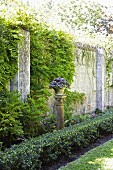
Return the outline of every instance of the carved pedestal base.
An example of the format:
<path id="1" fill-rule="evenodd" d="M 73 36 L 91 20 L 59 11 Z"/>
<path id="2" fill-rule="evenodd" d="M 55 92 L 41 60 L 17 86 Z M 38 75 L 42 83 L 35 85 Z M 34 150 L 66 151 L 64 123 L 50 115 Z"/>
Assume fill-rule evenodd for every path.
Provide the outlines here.
<path id="1" fill-rule="evenodd" d="M 59 130 L 63 128 L 64 128 L 64 101 L 66 96 L 64 95 L 56 95 L 55 98 L 56 102 L 56 106 L 57 118 L 57 130 Z"/>

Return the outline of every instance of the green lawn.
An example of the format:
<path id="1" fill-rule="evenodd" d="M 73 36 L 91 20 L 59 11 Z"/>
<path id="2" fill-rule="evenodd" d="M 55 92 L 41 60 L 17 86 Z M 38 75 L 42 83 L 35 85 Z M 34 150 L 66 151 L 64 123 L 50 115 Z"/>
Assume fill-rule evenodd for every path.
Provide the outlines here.
<path id="1" fill-rule="evenodd" d="M 67 166 L 63 167 L 62 167 L 58 170 L 113 170 L 113 139 L 107 142 L 102 145 L 95 148 L 85 154 L 78 159 L 73 162 L 69 163 Z"/>

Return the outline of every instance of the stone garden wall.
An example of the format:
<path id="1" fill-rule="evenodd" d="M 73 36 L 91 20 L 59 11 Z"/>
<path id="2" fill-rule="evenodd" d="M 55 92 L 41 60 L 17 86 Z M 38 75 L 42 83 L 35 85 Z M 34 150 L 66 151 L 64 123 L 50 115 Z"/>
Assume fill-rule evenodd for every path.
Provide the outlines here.
<path id="1" fill-rule="evenodd" d="M 77 56 L 75 59 L 75 63 L 76 71 L 73 80 L 74 80 L 71 86 L 71 91 L 73 91 L 82 92 L 86 94 L 86 101 L 85 99 L 84 104 L 79 104 L 75 106 L 74 105 L 74 109 L 75 113 L 81 112 L 80 113 L 92 112 L 96 109 L 104 110 L 108 106 L 113 106 L 113 88 L 106 89 L 106 67 L 104 51 L 101 49 L 96 48 L 88 46 L 78 43 L 77 46 Z M 20 93 L 22 101 L 25 101 L 30 93 L 30 35 L 28 31 L 22 30 L 22 34 L 24 35 L 24 39 L 22 44 L 18 47 L 19 52 L 18 59 L 18 72 L 13 81 L 11 81 L 10 86 L 10 90 L 18 90 Z M 88 49 L 92 54 L 85 57 L 83 54 L 83 50 L 85 50 Z M 51 105 L 51 100 L 49 100 L 49 106 L 52 107 L 53 103 Z M 113 75 L 111 72 L 111 80 L 113 83 Z"/>
<path id="2" fill-rule="evenodd" d="M 94 110 L 96 109 L 104 110 L 109 107 L 113 107 L 113 72 L 111 68 L 111 70 L 109 80 L 109 85 L 110 87 L 107 86 L 107 81 L 106 76 L 107 78 L 106 67 L 106 62 L 105 58 L 106 58 L 104 51 L 104 50 L 87 46 L 86 45 L 78 44 L 77 49 L 77 58 L 75 58 L 75 62 L 76 72 L 75 71 L 74 81 L 71 86 L 71 90 L 73 91 L 75 90 L 79 92 L 84 92 L 86 95 L 86 100 L 83 105 L 81 105 L 79 104 L 77 108 L 75 105 L 75 113 L 78 112 L 83 113 L 96 111 Z M 93 51 L 91 53 L 91 57 L 89 56 L 83 57 L 83 53 L 84 49 L 89 49 L 89 51 Z"/>
<path id="3" fill-rule="evenodd" d="M 21 32 L 23 36 L 23 41 L 18 47 L 18 72 L 15 76 L 14 81 L 13 79 L 10 83 L 10 91 L 14 90 L 18 90 L 20 94 L 22 101 L 24 101 L 28 98 L 27 97 L 30 93 L 30 34 L 29 32 L 25 30 L 21 30 Z"/>
<path id="4" fill-rule="evenodd" d="M 104 54 L 102 50 L 103 49 L 98 49 L 87 46 L 78 45 L 77 48 L 77 58 L 75 58 L 75 64 L 76 70 L 74 78 L 74 81 L 71 86 L 71 90 L 74 91 L 82 92 L 86 94 L 86 99 L 83 105 L 79 104 L 78 105 L 78 106 L 74 108 L 75 112 L 76 113 L 81 112 L 79 113 L 93 112 L 97 108 L 101 110 L 104 110 L 106 106 L 105 101 L 105 89 L 106 85 L 105 81 L 105 67 L 106 69 Z M 87 52 L 84 57 L 84 49 L 89 49 L 89 55 Z"/>
<path id="5" fill-rule="evenodd" d="M 74 80 L 71 86 L 71 91 L 75 91 L 85 93 L 86 95 L 86 99 L 82 105 L 79 102 L 78 105 L 74 107 L 75 113 L 88 112 L 92 111 L 90 110 L 95 110 L 96 106 L 96 62 L 95 58 L 96 56 L 92 58 L 86 59 L 83 55 L 83 50 L 81 49 L 77 49 L 77 58 L 75 58 L 75 65 L 76 69 L 74 78 L 73 78 Z"/>

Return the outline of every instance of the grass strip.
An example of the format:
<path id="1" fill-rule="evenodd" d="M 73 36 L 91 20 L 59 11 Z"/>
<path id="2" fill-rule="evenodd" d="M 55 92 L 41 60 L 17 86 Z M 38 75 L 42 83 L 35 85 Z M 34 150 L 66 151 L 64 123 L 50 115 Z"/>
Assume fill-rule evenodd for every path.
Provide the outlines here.
<path id="1" fill-rule="evenodd" d="M 76 169 L 81 170 L 113 170 L 113 139 L 93 149 L 82 156 L 78 159 L 73 162 L 72 162 L 68 164 L 67 165 L 67 166 L 59 168 L 59 170 L 78 170 Z"/>

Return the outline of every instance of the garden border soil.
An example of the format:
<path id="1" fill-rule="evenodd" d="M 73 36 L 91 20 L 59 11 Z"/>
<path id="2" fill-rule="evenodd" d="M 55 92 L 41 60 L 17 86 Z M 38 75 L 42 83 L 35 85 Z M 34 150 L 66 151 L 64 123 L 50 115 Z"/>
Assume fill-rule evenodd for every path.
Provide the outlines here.
<path id="1" fill-rule="evenodd" d="M 76 154 L 71 155 L 71 156 L 70 158 L 64 157 L 59 157 L 59 159 L 53 163 L 45 166 L 42 166 L 41 170 L 57 170 L 62 166 L 64 166 L 68 163 L 73 161 L 77 159 L 81 156 L 85 154 L 85 153 L 98 146 L 108 141 L 113 138 L 113 134 L 112 134 L 105 136 L 101 136 L 101 138 L 100 138 L 95 142 L 91 144 L 89 144 L 91 145 L 85 148 L 76 150 Z"/>

